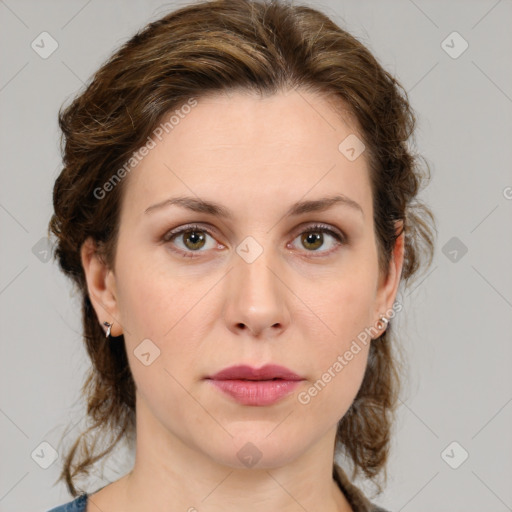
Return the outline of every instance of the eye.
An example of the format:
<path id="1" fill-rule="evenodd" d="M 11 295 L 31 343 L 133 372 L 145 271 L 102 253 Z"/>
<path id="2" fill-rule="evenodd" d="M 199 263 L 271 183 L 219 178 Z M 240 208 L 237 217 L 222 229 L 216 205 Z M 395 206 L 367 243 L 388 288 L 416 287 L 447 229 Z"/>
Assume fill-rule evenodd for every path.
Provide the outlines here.
<path id="1" fill-rule="evenodd" d="M 298 236 L 295 240 L 299 239 L 303 247 L 307 249 L 307 252 L 320 252 L 322 255 L 329 254 L 336 250 L 338 246 L 343 245 L 345 242 L 344 236 L 340 233 L 327 226 L 318 224 L 309 227 Z M 327 233 L 329 242 L 327 245 L 327 250 L 319 251 L 320 248 L 325 245 L 325 235 Z"/>
<path id="2" fill-rule="evenodd" d="M 204 252 L 215 247 L 224 247 L 218 244 L 209 230 L 203 227 L 196 225 L 187 225 L 171 231 L 165 234 L 163 238 L 164 242 L 171 242 L 171 246 L 176 246 L 171 249 L 184 257 L 198 257 L 200 252 Z M 300 239 L 300 243 L 309 253 L 317 252 L 324 256 L 334 252 L 341 245 L 346 243 L 344 235 L 326 225 L 316 224 L 309 227 L 300 233 L 294 240 Z M 320 251 L 319 249 L 326 244 L 325 234 L 327 234 L 329 242 L 327 245 L 327 250 Z"/>
<path id="3" fill-rule="evenodd" d="M 178 246 L 178 249 L 173 249 L 184 257 L 195 257 L 194 252 L 205 252 L 200 250 L 205 248 L 206 250 L 215 248 L 217 245 L 209 231 L 197 225 L 190 225 L 168 232 L 163 238 L 165 242 L 172 242 L 172 245 Z M 211 238 L 210 245 L 208 246 L 207 237 Z M 175 240 L 181 242 L 181 246 L 173 241 Z"/>

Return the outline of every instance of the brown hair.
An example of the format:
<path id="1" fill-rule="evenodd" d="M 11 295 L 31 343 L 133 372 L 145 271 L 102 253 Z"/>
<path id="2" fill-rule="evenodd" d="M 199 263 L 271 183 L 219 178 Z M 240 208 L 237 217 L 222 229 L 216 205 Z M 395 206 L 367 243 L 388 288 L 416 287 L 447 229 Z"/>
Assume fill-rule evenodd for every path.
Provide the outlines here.
<path id="1" fill-rule="evenodd" d="M 164 115 L 196 96 L 237 89 L 269 94 L 294 87 L 317 92 L 348 107 L 356 119 L 366 148 L 373 195 L 375 234 L 379 251 L 379 268 L 386 275 L 396 238 L 395 220 L 404 220 L 405 250 L 402 280 L 409 282 L 424 263 L 429 267 L 433 259 L 435 219 L 428 207 L 416 199 L 423 182 L 430 178 L 429 166 L 419 166 L 420 156 L 412 153 L 407 142 L 414 132 L 416 120 L 405 90 L 391 74 L 384 70 L 366 47 L 325 15 L 309 7 L 277 2 L 236 0 L 193 3 L 148 24 L 111 56 L 69 106 L 59 111 L 59 124 L 62 131 L 63 169 L 56 180 L 53 192 L 54 213 L 47 229 L 57 237 L 54 254 L 63 272 L 71 278 L 81 296 L 84 340 L 92 365 L 82 390 L 87 399 L 87 414 L 92 423 L 76 440 L 66 456 L 59 480 L 64 480 L 73 497 L 79 495 L 73 479 L 88 472 L 90 466 L 111 452 L 118 442 L 135 431 L 135 386 L 126 356 L 124 338 L 108 341 L 91 304 L 80 257 L 81 244 L 90 236 L 96 241 L 98 251 L 110 268 L 114 268 L 119 217 L 125 179 L 115 186 L 104 201 L 93 192 L 104 185 L 146 141 Z M 353 477 L 361 470 L 372 481 L 384 469 L 388 455 L 393 414 L 397 403 L 400 378 L 399 366 L 391 348 L 392 322 L 378 340 L 371 342 L 367 368 L 357 397 L 337 427 L 336 452 L 346 454 L 354 467 Z M 104 451 L 93 454 L 97 439 L 108 432 L 113 438 Z"/>

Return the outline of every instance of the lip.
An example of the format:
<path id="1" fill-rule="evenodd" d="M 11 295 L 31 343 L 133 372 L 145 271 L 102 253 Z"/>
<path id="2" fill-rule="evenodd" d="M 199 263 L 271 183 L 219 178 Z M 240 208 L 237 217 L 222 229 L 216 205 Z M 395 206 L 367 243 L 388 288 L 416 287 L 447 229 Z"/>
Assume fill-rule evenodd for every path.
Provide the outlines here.
<path id="1" fill-rule="evenodd" d="M 260 368 L 255 368 L 248 365 L 237 365 L 228 367 L 207 378 L 214 380 L 261 380 L 282 379 L 292 381 L 304 380 L 303 378 L 295 373 L 291 370 L 283 366 L 272 364 L 267 364 Z"/>
<path id="2" fill-rule="evenodd" d="M 238 402 L 244 405 L 263 406 L 275 403 L 291 393 L 304 379 L 289 369 L 278 365 L 266 365 L 260 368 L 256 368 L 245 365 L 238 365 L 226 368 L 207 378 L 215 387 L 224 393 L 229 395 Z"/>

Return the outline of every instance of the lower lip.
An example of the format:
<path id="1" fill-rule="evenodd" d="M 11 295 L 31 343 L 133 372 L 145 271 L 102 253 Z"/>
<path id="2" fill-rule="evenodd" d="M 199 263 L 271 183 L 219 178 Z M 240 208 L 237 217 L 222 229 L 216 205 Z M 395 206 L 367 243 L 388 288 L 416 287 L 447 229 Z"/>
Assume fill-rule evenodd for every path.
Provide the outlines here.
<path id="1" fill-rule="evenodd" d="M 209 379 L 216 387 L 233 398 L 238 402 L 244 405 L 262 406 L 272 404 L 289 394 L 299 385 L 300 381 L 282 380 L 262 380 L 258 381 L 238 380 L 215 380 Z"/>

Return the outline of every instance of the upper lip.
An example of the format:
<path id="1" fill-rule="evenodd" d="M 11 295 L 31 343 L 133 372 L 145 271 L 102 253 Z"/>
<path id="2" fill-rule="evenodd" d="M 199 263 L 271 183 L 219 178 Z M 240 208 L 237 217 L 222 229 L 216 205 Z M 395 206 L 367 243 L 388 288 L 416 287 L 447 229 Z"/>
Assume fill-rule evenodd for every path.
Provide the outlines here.
<path id="1" fill-rule="evenodd" d="M 287 368 L 279 365 L 267 364 L 260 368 L 256 368 L 246 365 L 238 365 L 228 367 L 206 378 L 214 380 L 234 380 L 238 379 L 255 380 L 269 380 L 273 379 L 294 380 L 294 381 L 303 380 L 303 378 Z"/>

